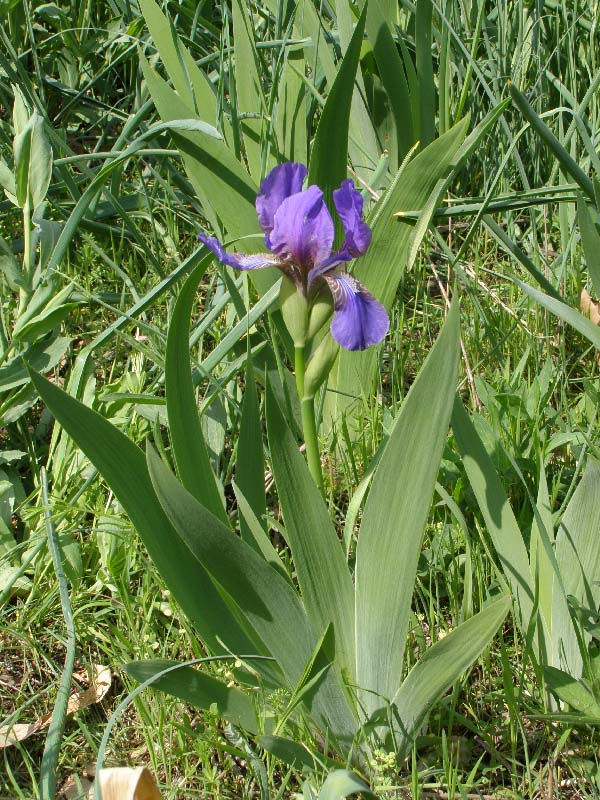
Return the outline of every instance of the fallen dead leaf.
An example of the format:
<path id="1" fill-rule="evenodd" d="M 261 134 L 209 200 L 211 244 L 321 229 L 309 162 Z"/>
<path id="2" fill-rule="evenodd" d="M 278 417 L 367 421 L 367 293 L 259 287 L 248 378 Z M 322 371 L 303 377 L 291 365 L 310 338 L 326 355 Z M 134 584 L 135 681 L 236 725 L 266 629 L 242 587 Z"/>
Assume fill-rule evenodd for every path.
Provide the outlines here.
<path id="1" fill-rule="evenodd" d="M 98 778 L 103 800 L 162 800 L 153 777 L 147 768 L 143 767 L 135 768 L 111 768 L 99 770 Z"/>
<path id="2" fill-rule="evenodd" d="M 109 690 L 111 683 L 111 673 L 109 668 L 101 665 L 94 665 L 94 674 L 88 689 L 72 693 L 68 699 L 66 714 L 70 715 L 92 704 L 100 702 Z M 50 724 L 52 713 L 48 713 L 30 723 L 18 723 L 0 728 L 0 748 L 7 747 L 25 739 L 45 728 Z M 88 680 L 87 674 L 74 674 L 74 677 L 80 680 Z"/>
<path id="3" fill-rule="evenodd" d="M 596 325 L 600 325 L 600 302 L 594 302 L 585 288 L 581 291 L 580 302 L 580 306 L 583 313 L 585 315 Z"/>
<path id="4" fill-rule="evenodd" d="M 66 780 L 61 788 L 60 794 L 67 800 L 85 800 L 93 798 L 93 783 L 88 778 L 70 775 Z"/>

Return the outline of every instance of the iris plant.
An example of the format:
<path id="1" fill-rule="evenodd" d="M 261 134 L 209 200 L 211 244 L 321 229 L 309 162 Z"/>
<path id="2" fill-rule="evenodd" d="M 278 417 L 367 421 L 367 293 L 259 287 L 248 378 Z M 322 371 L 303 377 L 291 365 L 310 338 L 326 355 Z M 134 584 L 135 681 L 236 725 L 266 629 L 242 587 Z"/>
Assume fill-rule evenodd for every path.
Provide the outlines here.
<path id="1" fill-rule="evenodd" d="M 371 241 L 371 229 L 362 219 L 363 198 L 350 180 L 345 180 L 333 194 L 334 205 L 345 230 L 345 240 L 340 248 L 332 252 L 335 228 L 332 217 L 324 201 L 322 189 L 315 185 L 301 189 L 308 171 L 302 163 L 285 163 L 274 168 L 262 182 L 256 204 L 259 222 L 265 234 L 265 243 L 270 252 L 257 254 L 227 254 L 218 239 L 200 234 L 200 239 L 222 263 L 237 269 L 248 270 L 274 266 L 286 275 L 306 298 L 316 297 L 324 281 L 328 285 L 334 301 L 334 314 L 331 326 L 332 337 L 347 350 L 362 350 L 381 341 L 389 329 L 389 319 L 384 307 L 352 276 L 343 269 L 346 263 L 366 253 Z"/>
<path id="2" fill-rule="evenodd" d="M 264 233 L 267 252 L 256 254 L 227 253 L 219 240 L 200 233 L 199 240 L 214 253 L 221 263 L 240 270 L 252 270 L 275 266 L 283 273 L 282 298 L 291 298 L 297 301 L 281 309 L 295 344 L 297 388 L 301 402 L 303 424 L 309 467 L 318 485 L 322 488 L 322 477 L 314 414 L 313 389 L 305 387 L 305 351 L 324 321 L 317 312 L 311 317 L 312 309 L 321 304 L 324 286 L 329 288 L 333 302 L 332 337 L 340 346 L 353 351 L 362 350 L 383 340 L 389 328 L 389 319 L 385 309 L 362 284 L 346 271 L 345 264 L 367 253 L 371 240 L 371 230 L 362 217 L 363 199 L 350 180 L 345 180 L 333 194 L 333 201 L 345 233 L 344 242 L 334 251 L 335 225 L 320 188 L 314 184 L 302 189 L 307 173 L 306 167 L 300 163 L 285 163 L 274 168 L 262 182 L 256 201 L 258 219 Z M 336 355 L 326 339 L 313 355 L 307 367 L 321 373 L 324 380 Z M 289 313 L 289 307 L 299 308 L 301 313 Z M 327 314 L 331 313 L 330 304 L 325 306 Z M 316 316 L 316 327 L 311 323 Z"/>

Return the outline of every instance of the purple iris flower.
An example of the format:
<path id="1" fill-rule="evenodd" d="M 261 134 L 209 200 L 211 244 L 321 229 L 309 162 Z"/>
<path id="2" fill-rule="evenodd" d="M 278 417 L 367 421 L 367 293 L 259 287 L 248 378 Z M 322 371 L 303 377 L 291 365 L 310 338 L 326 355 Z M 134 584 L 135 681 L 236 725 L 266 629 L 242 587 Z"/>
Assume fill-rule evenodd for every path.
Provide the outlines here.
<path id="1" fill-rule="evenodd" d="M 333 296 L 334 310 L 331 331 L 333 338 L 347 350 L 362 350 L 381 341 L 389 329 L 389 319 L 385 309 L 362 284 L 342 268 L 347 262 L 366 253 L 371 241 L 371 229 L 362 219 L 363 199 L 350 180 L 345 180 L 333 194 L 335 207 L 344 227 L 345 239 L 341 247 L 333 253 L 334 221 L 323 199 L 323 193 L 316 184 L 301 190 L 308 171 L 302 163 L 285 163 L 274 168 L 262 182 L 256 204 L 259 222 L 265 234 L 265 241 L 270 253 L 252 254 L 228 254 L 218 240 L 201 233 L 198 238 L 224 264 L 244 271 L 272 266 L 281 270 L 307 298 L 313 297 L 325 281 Z"/>

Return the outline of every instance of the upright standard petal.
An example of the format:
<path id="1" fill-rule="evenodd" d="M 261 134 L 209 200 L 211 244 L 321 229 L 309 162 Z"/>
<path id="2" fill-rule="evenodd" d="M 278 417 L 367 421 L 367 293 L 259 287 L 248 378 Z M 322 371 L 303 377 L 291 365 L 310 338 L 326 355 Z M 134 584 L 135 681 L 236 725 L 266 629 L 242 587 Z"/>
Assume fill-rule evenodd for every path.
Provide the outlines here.
<path id="1" fill-rule="evenodd" d="M 332 337 L 343 347 L 349 350 L 363 350 L 382 341 L 389 328 L 389 317 L 384 307 L 366 288 L 349 274 L 335 274 L 324 275 L 332 293 L 335 311 L 331 326 Z"/>
<path id="2" fill-rule="evenodd" d="M 332 218 L 323 200 L 323 192 L 313 184 L 304 191 L 295 194 L 283 200 L 275 214 L 273 229 L 269 236 L 269 247 L 284 261 L 298 265 L 307 272 L 316 264 L 323 262 L 330 254 L 334 236 L 334 227 Z"/>
<path id="3" fill-rule="evenodd" d="M 275 213 L 283 201 L 288 197 L 301 191 L 303 182 L 307 174 L 307 168 L 301 163 L 288 162 L 278 166 L 271 170 L 262 183 L 256 201 L 256 208 L 259 222 L 267 237 L 273 229 Z"/>
<path id="4" fill-rule="evenodd" d="M 371 242 L 371 231 L 369 225 L 362 220 L 363 202 L 362 195 L 355 189 L 352 179 L 342 181 L 341 187 L 333 192 L 334 203 L 338 214 L 343 224 L 346 235 L 345 240 L 340 251 L 340 255 L 347 252 L 353 259 L 365 254 Z M 350 260 L 341 257 L 340 260 Z"/>
<path id="5" fill-rule="evenodd" d="M 281 262 L 279 258 L 271 253 L 249 254 L 227 254 L 221 243 L 214 237 L 209 237 L 201 232 L 198 237 L 201 243 L 211 250 L 220 262 L 226 265 L 237 269 L 244 270 L 260 269 L 271 266 L 281 267 Z"/>

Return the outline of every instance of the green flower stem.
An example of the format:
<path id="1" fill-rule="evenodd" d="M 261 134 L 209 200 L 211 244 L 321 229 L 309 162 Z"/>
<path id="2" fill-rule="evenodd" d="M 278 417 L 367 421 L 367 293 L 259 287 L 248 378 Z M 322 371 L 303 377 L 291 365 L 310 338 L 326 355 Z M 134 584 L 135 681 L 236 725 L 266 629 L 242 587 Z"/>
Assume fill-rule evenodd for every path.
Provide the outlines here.
<path id="1" fill-rule="evenodd" d="M 303 431 L 309 470 L 321 493 L 324 494 L 324 488 L 314 409 L 314 401 L 312 397 L 304 398 L 305 350 L 304 346 L 295 346 L 295 373 L 298 395 L 301 405 L 301 412 Z"/>

